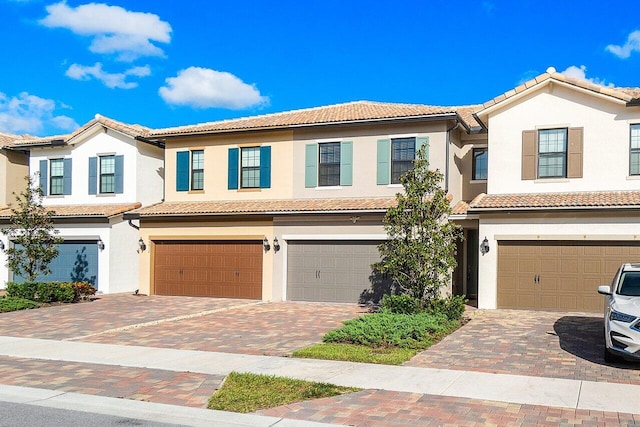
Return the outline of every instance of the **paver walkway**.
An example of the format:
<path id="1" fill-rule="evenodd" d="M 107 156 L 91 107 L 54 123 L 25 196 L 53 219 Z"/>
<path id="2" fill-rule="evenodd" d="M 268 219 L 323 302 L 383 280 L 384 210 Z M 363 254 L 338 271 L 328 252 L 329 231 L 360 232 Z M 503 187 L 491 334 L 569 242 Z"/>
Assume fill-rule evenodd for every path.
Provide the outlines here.
<path id="1" fill-rule="evenodd" d="M 469 323 L 430 348 L 407 362 L 406 366 L 441 368 L 459 370 L 514 374 L 533 376 L 634 384 L 640 384 L 640 363 L 608 363 L 603 360 L 604 344 L 602 316 L 592 313 L 566 313 L 513 310 L 478 310 Z"/>

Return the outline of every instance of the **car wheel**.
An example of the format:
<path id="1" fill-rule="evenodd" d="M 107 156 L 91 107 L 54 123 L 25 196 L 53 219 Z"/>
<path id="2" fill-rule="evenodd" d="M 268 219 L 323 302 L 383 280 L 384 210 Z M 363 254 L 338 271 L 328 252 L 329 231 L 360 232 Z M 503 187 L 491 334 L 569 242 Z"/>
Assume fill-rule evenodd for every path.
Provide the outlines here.
<path id="1" fill-rule="evenodd" d="M 605 348 L 604 353 L 604 358 L 605 362 L 611 363 L 620 362 L 621 358 L 615 354 L 611 352 L 608 348 Z"/>

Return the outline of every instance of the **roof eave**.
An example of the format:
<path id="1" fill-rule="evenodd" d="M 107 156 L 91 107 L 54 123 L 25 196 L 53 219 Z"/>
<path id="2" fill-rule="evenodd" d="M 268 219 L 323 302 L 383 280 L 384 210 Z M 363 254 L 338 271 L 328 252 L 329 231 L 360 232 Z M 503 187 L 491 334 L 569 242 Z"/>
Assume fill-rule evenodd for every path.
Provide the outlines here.
<path id="1" fill-rule="evenodd" d="M 569 206 L 547 207 L 495 207 L 485 208 L 469 207 L 468 212 L 470 214 L 479 214 L 477 215 L 492 213 L 519 213 L 552 212 L 589 212 L 604 211 L 602 212 L 623 210 L 626 211 L 640 211 L 640 205 L 617 205 L 613 206 Z"/>
<path id="2" fill-rule="evenodd" d="M 286 211 L 242 212 L 234 212 L 184 213 L 159 213 L 155 214 L 135 213 L 125 214 L 124 219 L 129 220 L 137 219 L 141 220 L 157 218 L 192 218 L 196 216 L 203 217 L 213 217 L 230 216 L 234 217 L 241 216 L 266 216 L 270 217 L 275 216 L 298 215 L 310 215 L 329 214 L 333 215 L 340 214 L 377 214 L 384 213 L 388 210 L 386 209 L 360 209 L 338 210 L 308 210 Z"/>

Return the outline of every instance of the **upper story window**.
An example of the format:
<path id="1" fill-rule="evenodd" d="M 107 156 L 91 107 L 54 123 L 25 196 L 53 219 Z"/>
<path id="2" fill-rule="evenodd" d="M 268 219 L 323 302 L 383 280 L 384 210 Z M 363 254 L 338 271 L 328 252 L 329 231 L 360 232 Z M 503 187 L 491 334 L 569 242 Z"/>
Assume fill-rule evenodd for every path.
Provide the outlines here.
<path id="1" fill-rule="evenodd" d="M 260 147 L 245 147 L 241 149 L 241 188 L 260 188 Z"/>
<path id="2" fill-rule="evenodd" d="M 425 157 L 427 161 L 429 157 L 428 145 L 429 137 L 397 137 L 399 138 L 381 139 L 377 141 L 377 172 L 376 183 L 379 185 L 400 183 L 400 177 L 412 168 L 416 155 L 422 147 L 426 145 Z"/>
<path id="3" fill-rule="evenodd" d="M 72 158 L 63 159 L 51 159 L 49 160 L 43 159 L 39 161 L 39 184 L 44 196 L 67 195 L 71 195 L 71 186 Z"/>
<path id="4" fill-rule="evenodd" d="M 203 190 L 204 186 L 204 150 L 192 150 L 191 153 L 191 190 Z"/>
<path id="5" fill-rule="evenodd" d="M 472 180 L 487 180 L 488 170 L 488 148 L 473 148 L 472 153 Z"/>
<path id="6" fill-rule="evenodd" d="M 567 128 L 562 129 L 547 129 L 538 131 L 538 178 L 563 178 L 567 176 Z"/>
<path id="7" fill-rule="evenodd" d="M 101 194 L 110 194 L 115 193 L 115 155 L 110 155 L 108 156 L 100 156 L 100 174 L 99 179 L 100 183 L 99 186 Z"/>
<path id="8" fill-rule="evenodd" d="M 323 143 L 319 144 L 319 159 L 318 182 L 318 186 L 340 186 L 340 175 L 341 149 L 340 142 L 332 142 L 330 143 Z"/>
<path id="9" fill-rule="evenodd" d="M 240 188 L 247 189 L 265 189 L 271 187 L 271 146 L 261 146 L 257 147 L 228 148 L 228 190 L 236 190 Z"/>
<path id="10" fill-rule="evenodd" d="M 640 175 L 640 124 L 632 124 L 630 127 L 630 175 Z"/>
<path id="11" fill-rule="evenodd" d="M 89 158 L 89 172 L 88 193 L 91 195 L 104 194 L 106 195 L 123 193 L 124 157 L 123 155 L 107 154 Z"/>
<path id="12" fill-rule="evenodd" d="M 64 195 L 64 187 L 63 183 L 64 179 L 64 159 L 51 159 L 50 162 L 50 188 L 49 195 Z"/>
<path id="13" fill-rule="evenodd" d="M 305 187 L 310 188 L 346 186 L 352 186 L 353 164 L 353 141 L 342 141 L 340 142 L 325 142 L 306 144 L 305 149 Z"/>
<path id="14" fill-rule="evenodd" d="M 400 183 L 400 177 L 413 168 L 413 162 L 415 158 L 416 149 L 415 138 L 397 138 L 391 140 L 391 184 L 396 184 Z"/>

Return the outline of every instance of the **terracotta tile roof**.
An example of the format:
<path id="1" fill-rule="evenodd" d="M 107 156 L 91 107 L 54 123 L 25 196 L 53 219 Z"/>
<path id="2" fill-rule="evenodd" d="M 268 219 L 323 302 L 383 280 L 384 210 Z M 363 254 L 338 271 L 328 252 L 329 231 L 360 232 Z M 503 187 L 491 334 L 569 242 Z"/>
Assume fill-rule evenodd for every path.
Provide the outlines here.
<path id="1" fill-rule="evenodd" d="M 76 137 L 80 135 L 96 124 L 100 124 L 134 138 L 140 136 L 145 137 L 152 129 L 136 124 L 132 125 L 123 123 L 97 114 L 94 119 L 82 126 L 72 133 L 64 135 L 59 135 L 40 138 L 33 137 L 16 140 L 11 144 L 14 147 L 22 147 L 36 145 L 45 145 L 50 144 L 54 141 L 62 141 L 67 144 L 71 142 Z"/>
<path id="2" fill-rule="evenodd" d="M 467 202 L 460 200 L 452 209 L 452 214 L 457 215 L 462 215 L 466 214 L 469 207 L 469 205 Z"/>
<path id="3" fill-rule="evenodd" d="M 387 198 L 324 199 L 272 200 L 228 201 L 178 202 L 164 202 L 135 210 L 133 213 L 139 213 L 141 217 L 166 216 L 186 216 L 209 215 L 242 214 L 261 214 L 306 212 L 359 211 L 384 211 L 397 203 L 395 197 Z"/>
<path id="4" fill-rule="evenodd" d="M 632 88 L 612 87 L 596 84 L 588 81 L 566 76 L 566 75 L 557 72 L 552 67 L 544 73 L 528 81 L 521 85 L 498 96 L 491 100 L 486 102 L 482 105 L 482 109 L 488 108 L 517 95 L 528 89 L 551 79 L 584 89 L 608 96 L 627 102 L 640 98 L 640 88 Z"/>
<path id="5" fill-rule="evenodd" d="M 489 195 L 481 194 L 472 201 L 469 206 L 469 211 L 494 210 L 515 210 L 538 209 L 574 209 L 640 207 L 640 191 L 614 191 L 610 192 L 587 192 L 553 193 L 513 194 L 495 194 Z"/>
<path id="6" fill-rule="evenodd" d="M 47 206 L 48 210 L 54 211 L 54 218 L 77 217 L 112 217 L 137 208 L 141 208 L 141 203 L 134 203 L 132 204 L 102 204 L 80 205 L 69 205 Z M 11 214 L 11 208 L 7 207 L 0 211 L 0 218 L 8 218 Z"/>
<path id="7" fill-rule="evenodd" d="M 404 104 L 363 101 L 353 102 L 298 110 L 198 124 L 160 129 L 156 129 L 150 132 L 148 136 L 166 136 L 190 134 L 224 132 L 255 129 L 268 129 L 297 127 L 307 125 L 314 125 L 360 121 L 444 115 L 448 114 L 453 115 L 457 113 L 471 126 L 479 126 L 471 114 L 482 106 L 463 106 L 459 107 L 433 106 L 417 104 Z"/>
<path id="8" fill-rule="evenodd" d="M 33 138 L 32 136 L 28 135 L 17 135 L 6 133 L 0 132 L 0 147 L 2 147 L 13 144 L 16 141 L 28 139 Z"/>

